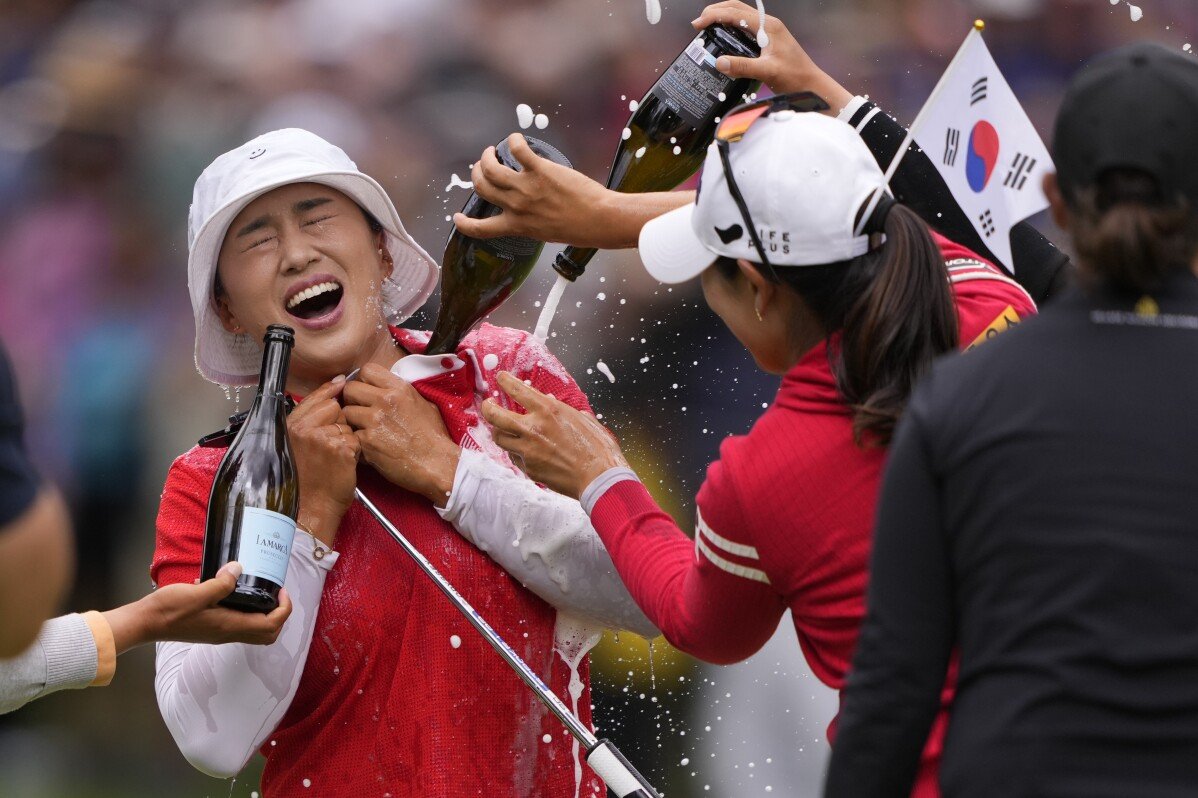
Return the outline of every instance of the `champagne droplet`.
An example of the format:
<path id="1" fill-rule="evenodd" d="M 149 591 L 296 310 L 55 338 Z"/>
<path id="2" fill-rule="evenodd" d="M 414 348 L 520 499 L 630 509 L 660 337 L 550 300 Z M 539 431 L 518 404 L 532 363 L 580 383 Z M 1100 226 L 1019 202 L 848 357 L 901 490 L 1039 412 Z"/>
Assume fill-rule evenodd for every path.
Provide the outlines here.
<path id="1" fill-rule="evenodd" d="M 528 104 L 520 103 L 516 109 L 518 122 L 521 129 L 526 129 L 532 125 L 534 121 L 534 116 L 533 109 Z"/>
<path id="2" fill-rule="evenodd" d="M 543 113 L 539 113 L 535 116 L 534 120 L 536 128 L 542 130 L 547 128 L 549 124 L 549 119 L 547 115 Z"/>
<path id="3" fill-rule="evenodd" d="M 769 44 L 769 37 L 765 30 L 766 16 L 763 0 L 756 0 L 759 19 L 759 26 L 756 37 L 759 47 L 766 48 Z"/>

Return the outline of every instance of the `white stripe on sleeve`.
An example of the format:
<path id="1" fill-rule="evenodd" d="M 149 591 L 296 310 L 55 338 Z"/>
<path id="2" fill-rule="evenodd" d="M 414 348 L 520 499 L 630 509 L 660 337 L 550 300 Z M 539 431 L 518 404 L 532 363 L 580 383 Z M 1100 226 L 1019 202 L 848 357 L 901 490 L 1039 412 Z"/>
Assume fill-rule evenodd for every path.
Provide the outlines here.
<path id="1" fill-rule="evenodd" d="M 740 577 L 768 584 L 770 580 L 764 571 L 734 562 L 726 558 L 724 554 L 732 555 L 747 559 L 760 560 L 759 555 L 755 547 L 737 543 L 727 539 L 714 532 L 697 510 L 697 520 L 695 542 L 697 552 L 701 553 L 713 564 L 724 571 Z"/>
<path id="2" fill-rule="evenodd" d="M 737 576 L 769 585 L 768 577 L 762 570 L 746 567 L 728 560 L 713 551 L 701 536 L 696 536 L 696 548 L 713 564 L 722 570 Z"/>

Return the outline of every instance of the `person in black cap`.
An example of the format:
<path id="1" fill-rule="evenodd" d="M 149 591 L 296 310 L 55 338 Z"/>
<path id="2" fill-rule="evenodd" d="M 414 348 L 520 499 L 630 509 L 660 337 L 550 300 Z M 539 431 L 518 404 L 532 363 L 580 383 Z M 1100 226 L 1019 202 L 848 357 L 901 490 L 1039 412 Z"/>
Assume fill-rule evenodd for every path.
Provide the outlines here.
<path id="1" fill-rule="evenodd" d="M 1079 73 L 1066 93 L 1054 135 L 1057 175 L 1045 181 L 1056 220 L 1074 237 L 1082 284 L 1038 316 L 977 351 L 940 363 L 916 390 L 896 434 L 879 507 L 866 617 L 847 687 L 826 787 L 826 796 L 907 796 L 950 662 L 956 657 L 960 677 L 943 753 L 941 784 L 944 796 L 1189 796 L 1198 794 L 1198 429 L 1194 419 L 1198 374 L 1198 149 L 1190 138 L 1198 122 L 1198 62 L 1155 45 L 1140 44 L 1100 56 Z"/>

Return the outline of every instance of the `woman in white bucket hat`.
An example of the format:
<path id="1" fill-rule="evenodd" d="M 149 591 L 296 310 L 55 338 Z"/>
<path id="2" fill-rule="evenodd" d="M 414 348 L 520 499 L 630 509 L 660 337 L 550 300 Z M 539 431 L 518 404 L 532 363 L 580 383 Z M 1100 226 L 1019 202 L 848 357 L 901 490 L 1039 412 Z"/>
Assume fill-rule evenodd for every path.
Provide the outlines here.
<path id="1" fill-rule="evenodd" d="M 339 149 L 309 132 L 291 129 L 267 133 L 217 158 L 197 180 L 189 225 L 189 284 L 196 325 L 196 365 L 204 378 L 229 386 L 255 383 L 266 326 L 285 323 L 296 331 L 287 392 L 302 399 L 287 421 L 299 471 L 301 506 L 286 584 L 295 612 L 271 646 L 161 644 L 158 651 L 156 688 L 164 720 L 185 756 L 199 769 L 223 778 L 237 773 L 256 749 L 268 757 L 262 784 L 264 795 L 393 796 L 562 795 L 601 790 L 559 725 L 352 497 L 361 488 L 587 723 L 591 715 L 585 648 L 596 624 L 657 634 L 628 596 L 580 506 L 519 476 L 478 421 L 477 403 L 497 390 L 496 371 L 508 370 L 588 413 L 586 397 L 543 345 L 523 332 L 484 325 L 464 340 L 456 356 L 424 357 L 428 335 L 394 327 L 423 303 L 437 282 L 438 266 L 407 234 L 389 197 Z M 158 585 L 192 581 L 198 573 L 208 495 L 224 448 L 195 447 L 172 464 L 161 502 L 152 576 Z"/>

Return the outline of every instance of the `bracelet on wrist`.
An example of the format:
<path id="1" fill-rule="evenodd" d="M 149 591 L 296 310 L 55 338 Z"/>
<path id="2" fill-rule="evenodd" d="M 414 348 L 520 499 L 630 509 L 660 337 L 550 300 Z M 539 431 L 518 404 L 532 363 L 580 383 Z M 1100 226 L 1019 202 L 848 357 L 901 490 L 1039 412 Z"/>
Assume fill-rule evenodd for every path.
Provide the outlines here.
<path id="1" fill-rule="evenodd" d="M 331 550 L 324 546 L 316 534 L 307 526 L 297 521 L 296 528 L 308 534 L 313 540 L 313 550 L 312 555 L 314 559 L 318 561 L 323 559 Z"/>

